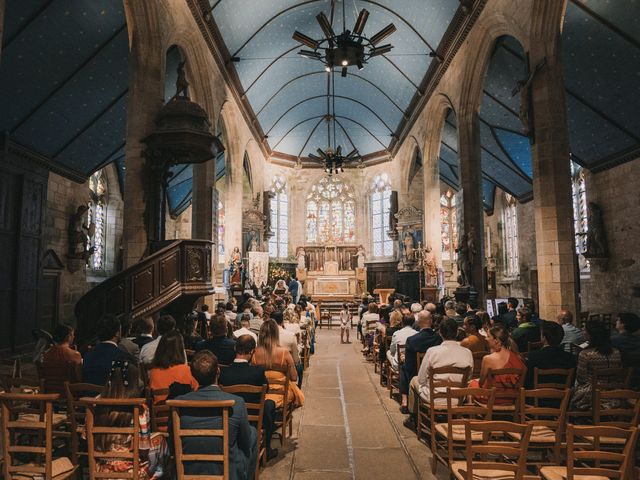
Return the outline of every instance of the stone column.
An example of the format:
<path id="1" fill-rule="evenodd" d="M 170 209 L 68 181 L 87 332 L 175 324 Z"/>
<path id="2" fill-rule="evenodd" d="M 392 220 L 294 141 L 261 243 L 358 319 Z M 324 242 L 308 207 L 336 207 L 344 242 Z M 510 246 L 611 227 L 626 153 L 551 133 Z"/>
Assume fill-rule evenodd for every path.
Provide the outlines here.
<path id="1" fill-rule="evenodd" d="M 192 196 L 192 238 L 197 239 L 212 240 L 213 236 L 213 223 L 214 215 L 217 215 L 217 205 L 213 206 L 213 192 L 215 176 L 215 158 L 204 163 L 193 165 Z"/>
<path id="2" fill-rule="evenodd" d="M 532 148 L 534 210 L 536 237 L 536 247 L 538 274 L 539 312 L 541 318 L 549 320 L 554 319 L 562 308 L 576 313 L 576 257 L 574 249 L 574 238 L 570 175 L 570 150 L 566 114 L 565 92 L 563 84 L 562 64 L 558 53 L 551 55 L 545 52 L 544 42 L 534 42 L 530 54 L 532 70 L 546 57 L 546 64 L 534 78 L 531 91 L 533 124 L 535 143 Z"/>
<path id="3" fill-rule="evenodd" d="M 225 251 L 227 258 L 236 246 L 243 250 L 242 239 L 243 195 L 243 171 L 242 162 L 243 158 L 239 147 L 230 139 L 228 139 L 227 160 L 227 188 L 225 198 Z"/>
<path id="4" fill-rule="evenodd" d="M 440 197 L 439 162 L 437 156 L 424 162 L 423 171 L 423 200 L 424 246 L 430 246 L 438 267 L 442 267 L 441 238 Z"/>
<path id="5" fill-rule="evenodd" d="M 458 129 L 460 176 L 460 184 L 462 189 L 463 201 L 462 209 L 463 213 L 463 233 L 468 234 L 474 232 L 476 250 L 471 274 L 473 281 L 473 285 L 478 293 L 478 302 L 483 302 L 485 293 L 483 269 L 484 265 L 484 243 L 483 239 L 484 231 L 483 223 L 482 180 L 480 134 L 479 116 L 475 110 L 470 109 L 460 113 L 457 119 Z"/>
<path id="6" fill-rule="evenodd" d="M 139 262 L 147 249 L 148 237 L 145 221 L 145 206 L 147 200 L 145 190 L 145 159 L 142 153 L 147 147 L 140 141 L 153 131 L 155 118 L 162 106 L 164 83 L 162 68 L 162 52 L 159 37 L 155 45 L 141 45 L 138 39 L 134 38 L 130 55 L 129 92 L 127 111 L 127 124 L 125 158 L 124 224 L 122 244 L 124 249 L 123 256 L 125 268 Z"/>

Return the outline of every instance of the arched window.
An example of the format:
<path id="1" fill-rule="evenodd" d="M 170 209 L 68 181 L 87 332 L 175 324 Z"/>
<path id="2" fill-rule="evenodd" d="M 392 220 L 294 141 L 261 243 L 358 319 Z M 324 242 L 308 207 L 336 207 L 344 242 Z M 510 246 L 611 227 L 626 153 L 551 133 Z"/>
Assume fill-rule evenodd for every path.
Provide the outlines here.
<path id="1" fill-rule="evenodd" d="M 224 251 L 225 253 L 224 244 L 225 220 L 224 205 L 222 201 L 218 200 L 218 223 L 217 227 L 218 231 L 218 262 L 223 264 L 224 260 Z"/>
<path id="2" fill-rule="evenodd" d="M 516 277 L 519 273 L 518 235 L 517 218 L 516 202 L 515 198 L 508 194 L 505 194 L 506 202 L 503 214 L 503 220 L 504 252 L 505 275 L 508 277 Z"/>
<path id="3" fill-rule="evenodd" d="M 371 223 L 372 245 L 373 257 L 389 257 L 393 256 L 393 241 L 388 235 L 390 228 L 389 218 L 391 203 L 391 187 L 389 183 L 389 179 L 387 173 L 383 173 L 376 176 L 371 186 L 370 201 Z"/>
<path id="4" fill-rule="evenodd" d="M 573 213 L 576 253 L 579 259 L 580 272 L 590 272 L 590 266 L 589 262 L 584 256 L 587 246 L 588 221 L 588 217 L 586 195 L 586 186 L 584 169 L 571 160 L 572 187 Z"/>
<path id="5" fill-rule="evenodd" d="M 270 257 L 282 259 L 286 258 L 288 254 L 288 198 L 285 179 L 277 175 L 272 182 L 271 188 L 272 196 L 270 205 L 271 219 L 271 227 L 273 235 L 269 240 L 269 253 Z"/>
<path id="6" fill-rule="evenodd" d="M 338 242 L 355 242 L 355 197 L 352 189 L 347 187 L 342 181 L 335 176 L 321 178 L 319 182 L 311 187 L 311 192 L 307 195 L 306 210 L 306 242 L 311 243 Z"/>
<path id="7" fill-rule="evenodd" d="M 451 190 L 447 190 L 440 198 L 441 234 L 441 250 L 442 260 L 450 260 L 455 258 L 455 250 L 457 246 L 457 219 L 456 196 Z"/>
<path id="8" fill-rule="evenodd" d="M 106 231 L 107 187 L 104 172 L 100 170 L 89 177 L 90 200 L 88 206 L 88 224 L 90 227 L 90 234 L 93 233 L 90 239 L 90 243 L 95 249 L 89 263 L 89 268 L 94 271 L 103 271 L 104 267 L 106 243 Z"/>

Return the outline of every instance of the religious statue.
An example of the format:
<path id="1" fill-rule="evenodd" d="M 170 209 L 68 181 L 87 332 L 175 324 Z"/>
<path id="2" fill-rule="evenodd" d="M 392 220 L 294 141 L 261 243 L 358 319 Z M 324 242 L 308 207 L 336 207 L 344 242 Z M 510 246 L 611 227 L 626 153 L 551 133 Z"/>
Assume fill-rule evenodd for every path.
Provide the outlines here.
<path id="1" fill-rule="evenodd" d="M 305 247 L 299 247 L 297 250 L 296 254 L 297 264 L 297 269 L 302 270 L 306 269 L 306 254 L 304 248 Z"/>
<path id="2" fill-rule="evenodd" d="M 403 260 L 405 265 L 414 261 L 414 240 L 413 236 L 410 231 L 405 231 L 403 238 L 404 251 Z"/>
<path id="3" fill-rule="evenodd" d="M 240 284 L 241 282 L 243 266 L 242 261 L 241 255 L 239 247 L 234 247 L 233 251 L 230 258 L 229 267 L 231 279 L 231 283 L 236 284 Z"/>
<path id="4" fill-rule="evenodd" d="M 432 248 L 428 245 L 425 250 L 426 254 L 424 260 L 425 269 L 426 275 L 426 286 L 437 286 L 437 266 L 435 256 L 432 252 Z"/>
<path id="5" fill-rule="evenodd" d="M 546 63 L 546 58 L 541 61 L 527 77 L 517 82 L 517 86 L 512 90 L 512 97 L 519 93 L 520 95 L 520 106 L 518 115 L 523 127 L 523 134 L 531 139 L 533 138 L 533 120 L 531 117 L 531 86 L 534 79 L 538 72 L 543 68 Z"/>
<path id="6" fill-rule="evenodd" d="M 459 243 L 459 247 L 456 249 L 457 255 L 457 262 L 456 260 L 459 275 L 458 276 L 458 283 L 462 286 L 472 286 L 471 272 L 472 268 L 469 258 L 469 248 L 468 235 L 463 233 Z"/>
<path id="7" fill-rule="evenodd" d="M 249 241 L 247 250 L 251 252 L 254 252 L 259 251 L 259 247 L 257 238 L 258 236 L 256 231 L 252 229 L 249 233 L 250 240 Z"/>
<path id="8" fill-rule="evenodd" d="M 607 244 L 601 208 L 594 202 L 588 202 L 588 228 L 585 257 L 590 258 L 607 258 L 608 252 Z"/>
<path id="9" fill-rule="evenodd" d="M 355 256 L 357 259 L 357 268 L 364 268 L 365 266 L 366 254 L 363 245 L 359 245 L 357 252 Z"/>
<path id="10" fill-rule="evenodd" d="M 476 252 L 475 231 L 474 227 L 470 227 L 469 232 L 467 239 L 468 253 L 468 259 L 472 269 L 475 264 L 477 250 Z"/>
<path id="11" fill-rule="evenodd" d="M 178 64 L 177 70 L 176 89 L 176 96 L 178 96 L 182 93 L 184 97 L 188 97 L 188 93 L 187 88 L 188 90 L 189 83 L 186 78 L 185 69 L 185 65 L 186 61 L 183 61 Z"/>
<path id="12" fill-rule="evenodd" d="M 85 260 L 89 258 L 95 251 L 95 247 L 88 248 L 89 238 L 95 234 L 95 223 L 88 226 L 85 223 L 85 215 L 88 210 L 88 205 L 80 205 L 77 209 L 75 214 L 71 217 L 69 227 L 69 253 L 67 257 Z"/>

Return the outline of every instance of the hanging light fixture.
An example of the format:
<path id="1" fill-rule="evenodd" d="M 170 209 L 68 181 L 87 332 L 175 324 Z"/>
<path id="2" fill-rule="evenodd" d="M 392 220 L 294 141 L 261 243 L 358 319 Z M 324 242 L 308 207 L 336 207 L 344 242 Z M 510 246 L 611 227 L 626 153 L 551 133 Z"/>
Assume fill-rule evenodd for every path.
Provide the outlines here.
<path id="1" fill-rule="evenodd" d="M 341 68 L 341 77 L 346 77 L 349 66 L 356 66 L 360 71 L 370 58 L 388 53 L 394 47 L 390 44 L 380 45 L 382 41 L 396 31 L 395 25 L 391 23 L 369 38 L 362 35 L 370 13 L 363 8 L 359 13 L 353 31 L 345 30 L 338 35 L 333 31 L 332 23 L 323 12 L 319 13 L 316 18 L 325 36 L 322 40 L 316 40 L 296 30 L 292 38 L 309 49 L 302 49 L 298 52 L 301 56 L 319 61 L 323 63 L 327 72 L 331 72 L 334 67 Z M 345 4 L 343 0 L 342 7 L 343 26 L 346 26 Z M 333 19 L 333 8 L 332 6 L 331 18 Z"/>

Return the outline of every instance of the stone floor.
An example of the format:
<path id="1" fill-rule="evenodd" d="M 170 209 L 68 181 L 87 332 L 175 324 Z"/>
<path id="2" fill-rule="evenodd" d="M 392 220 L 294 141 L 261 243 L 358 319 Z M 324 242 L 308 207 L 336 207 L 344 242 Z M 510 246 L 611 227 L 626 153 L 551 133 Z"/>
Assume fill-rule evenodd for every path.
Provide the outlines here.
<path id="1" fill-rule="evenodd" d="M 418 441 L 415 434 L 401 425 L 406 416 L 400 414 L 398 402 L 389 398 L 388 390 L 379 386 L 379 375 L 374 373 L 372 363 L 366 361 L 360 352 L 360 344 L 352 337 L 353 344 L 340 344 L 339 329 L 319 330 L 315 356 L 311 356 L 311 366 L 305 373 L 303 388 L 306 398 L 305 406 L 295 413 L 293 436 L 285 441 L 284 449 L 276 439 L 272 445 L 280 449 L 280 455 L 268 464 L 261 474 L 262 480 L 330 480 L 381 479 L 408 480 L 448 478 L 448 474 L 441 465 L 436 478 L 431 474 L 429 450 L 425 444 Z"/>

